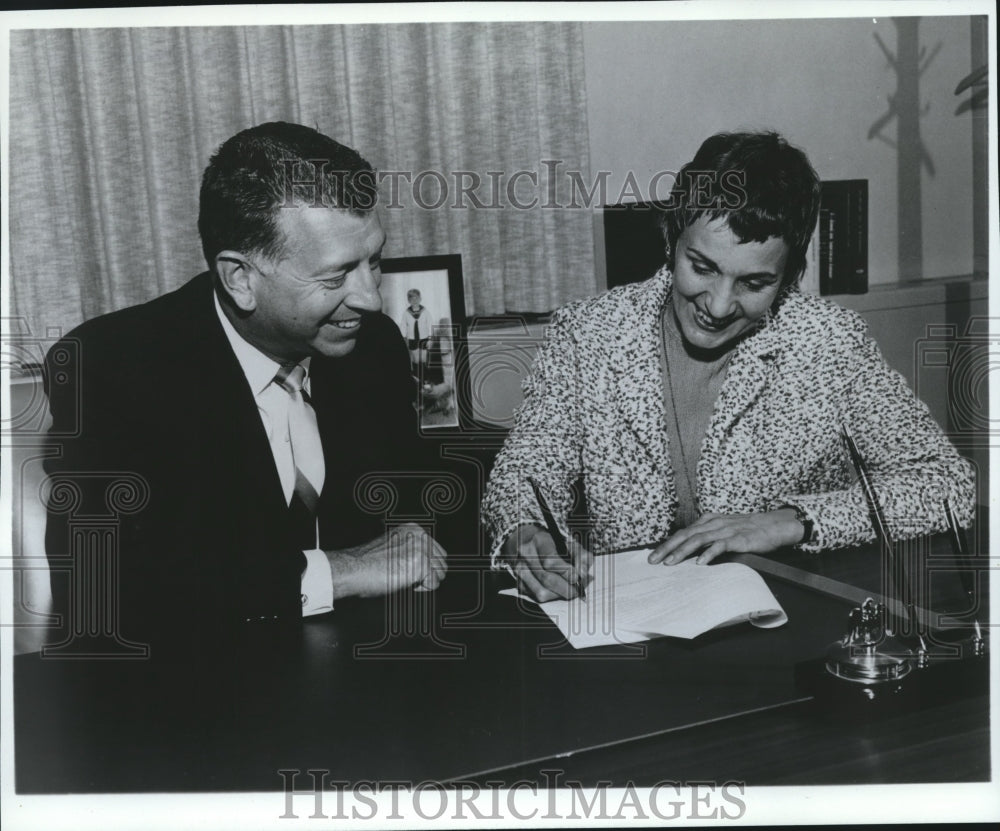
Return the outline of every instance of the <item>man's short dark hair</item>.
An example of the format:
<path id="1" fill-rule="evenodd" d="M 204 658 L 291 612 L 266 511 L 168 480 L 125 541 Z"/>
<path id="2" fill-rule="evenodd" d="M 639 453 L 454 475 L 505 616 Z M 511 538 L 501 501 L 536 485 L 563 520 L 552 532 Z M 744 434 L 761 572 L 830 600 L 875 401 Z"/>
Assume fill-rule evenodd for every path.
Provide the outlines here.
<path id="1" fill-rule="evenodd" d="M 374 208 L 376 200 L 375 176 L 371 165 L 354 150 L 308 127 L 284 122 L 269 122 L 244 130 L 223 143 L 209 161 L 201 185 L 198 225 L 204 256 L 213 270 L 217 254 L 226 249 L 273 258 L 281 253 L 284 241 L 276 223 L 280 208 L 301 205 L 345 210 L 358 215 L 366 214 Z"/>
<path id="2" fill-rule="evenodd" d="M 668 246 L 668 264 L 672 269 L 677 240 L 685 229 L 701 217 L 724 218 L 740 242 L 763 242 L 772 237 L 782 238 L 790 248 L 782 283 L 785 287 L 799 279 L 805 267 L 806 252 L 818 215 L 820 196 L 820 180 L 804 153 L 774 132 L 718 133 L 705 140 L 692 160 L 681 169 L 670 195 L 670 202 L 660 223 Z"/>

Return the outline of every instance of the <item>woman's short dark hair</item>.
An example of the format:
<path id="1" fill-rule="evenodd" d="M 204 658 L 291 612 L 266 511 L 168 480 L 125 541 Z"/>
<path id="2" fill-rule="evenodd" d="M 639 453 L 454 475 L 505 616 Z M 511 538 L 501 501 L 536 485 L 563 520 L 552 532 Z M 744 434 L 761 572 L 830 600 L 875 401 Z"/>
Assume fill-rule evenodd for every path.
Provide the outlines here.
<path id="1" fill-rule="evenodd" d="M 672 270 L 677 241 L 685 229 L 701 217 L 724 218 L 740 242 L 763 242 L 772 237 L 782 238 L 790 248 L 782 283 L 786 287 L 799 279 L 805 267 L 806 252 L 818 215 L 820 196 L 820 181 L 804 153 L 774 132 L 718 133 L 705 140 L 692 160 L 680 170 L 660 223 L 668 246 L 668 265 Z"/>
<path id="2" fill-rule="evenodd" d="M 377 196 L 375 177 L 371 165 L 354 150 L 308 127 L 284 122 L 269 122 L 244 130 L 223 143 L 209 161 L 201 185 L 198 225 L 204 256 L 212 269 L 219 251 L 230 249 L 246 254 L 257 253 L 272 258 L 282 252 L 284 241 L 277 225 L 278 209 L 300 205 L 342 209 L 361 216 L 374 208 Z"/>

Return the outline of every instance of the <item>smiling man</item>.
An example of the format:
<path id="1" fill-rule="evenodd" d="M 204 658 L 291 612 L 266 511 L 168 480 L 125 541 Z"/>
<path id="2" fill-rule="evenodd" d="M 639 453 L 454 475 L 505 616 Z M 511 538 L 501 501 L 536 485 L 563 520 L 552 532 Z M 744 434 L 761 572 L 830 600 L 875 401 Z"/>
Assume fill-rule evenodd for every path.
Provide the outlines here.
<path id="1" fill-rule="evenodd" d="M 797 290 L 819 205 L 819 180 L 804 154 L 774 133 L 725 133 L 709 137 L 679 175 L 662 219 L 667 265 L 646 282 L 624 286 L 557 311 L 525 390 L 525 401 L 491 475 L 482 511 L 493 540 L 493 561 L 513 571 L 522 590 L 541 600 L 575 596 L 587 579 L 592 554 L 576 544 L 567 561 L 557 555 L 530 486 L 537 483 L 557 517 L 566 517 L 572 504 L 571 484 L 583 480 L 595 544 L 602 552 L 650 547 L 649 562 L 671 565 L 691 557 L 704 564 L 727 552 L 768 552 L 795 545 L 809 551 L 861 544 L 875 538 L 867 503 L 840 438 L 842 426 L 858 438 L 893 535 L 898 539 L 947 529 L 946 499 L 968 525 L 974 506 L 973 474 L 898 373 L 887 366 L 859 316 L 828 301 Z"/>
<path id="2" fill-rule="evenodd" d="M 225 634 L 300 622 L 303 616 L 327 612 L 343 597 L 379 595 L 402 589 L 435 590 L 445 572 L 445 553 L 423 529 L 411 524 L 386 533 L 382 519 L 361 505 L 355 491 L 366 474 L 421 468 L 409 355 L 394 322 L 381 314 L 379 261 L 386 237 L 375 209 L 374 179 L 370 165 L 355 151 L 303 125 L 268 123 L 243 131 L 222 144 L 203 174 L 198 225 L 209 270 L 157 300 L 87 321 L 49 353 L 47 374 L 66 373 L 78 383 L 51 385 L 52 439 L 59 452 L 46 463 L 53 486 L 46 539 L 56 607 L 74 620 L 76 640 L 102 636 L 187 649 Z M 61 497 L 68 486 L 79 497 L 78 510 L 98 515 L 114 504 L 118 525 L 108 575 L 116 590 L 96 599 L 88 593 L 94 554 L 80 537 Z M 118 499 L 116 480 L 132 489 L 131 497 Z"/>

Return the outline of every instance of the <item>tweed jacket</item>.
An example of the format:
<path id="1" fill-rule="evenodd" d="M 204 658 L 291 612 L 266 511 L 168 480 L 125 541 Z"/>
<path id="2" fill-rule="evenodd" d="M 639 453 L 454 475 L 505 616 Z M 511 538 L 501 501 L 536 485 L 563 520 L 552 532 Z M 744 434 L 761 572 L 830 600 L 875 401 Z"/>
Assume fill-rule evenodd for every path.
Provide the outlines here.
<path id="1" fill-rule="evenodd" d="M 751 513 L 788 505 L 800 508 L 814 523 L 814 535 L 801 549 L 812 551 L 855 545 L 875 539 L 867 504 L 840 436 L 841 423 L 848 425 L 869 468 L 891 532 L 899 539 L 946 529 L 943 501 L 948 498 L 964 524 L 970 523 L 974 505 L 973 466 L 959 455 L 901 376 L 886 364 L 860 316 L 829 301 L 792 290 L 752 335 L 738 343 L 710 420 L 697 467 L 697 501 L 700 512 Z M 519 524 L 542 521 L 527 479 L 537 481 L 560 521 L 570 514 L 573 482 L 583 479 L 594 548 L 599 552 L 646 545 L 666 538 L 675 528 L 677 497 L 666 427 L 663 380 L 659 354 L 661 313 L 672 289 L 672 275 L 665 267 L 650 279 L 568 305 L 555 314 L 529 378 L 524 383 L 524 401 L 492 471 L 483 504 L 483 519 L 492 538 L 493 563 L 503 541 Z"/>

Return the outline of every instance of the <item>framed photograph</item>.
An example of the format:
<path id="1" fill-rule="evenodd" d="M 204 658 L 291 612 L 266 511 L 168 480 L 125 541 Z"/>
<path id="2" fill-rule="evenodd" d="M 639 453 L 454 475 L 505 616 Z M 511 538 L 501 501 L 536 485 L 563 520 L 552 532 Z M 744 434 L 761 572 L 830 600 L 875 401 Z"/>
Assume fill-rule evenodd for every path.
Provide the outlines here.
<path id="1" fill-rule="evenodd" d="M 461 371 L 460 364 L 463 355 L 465 312 L 461 254 L 382 259 L 382 283 L 383 311 L 396 322 L 409 350 L 412 371 L 418 390 L 417 404 L 421 429 L 459 428 L 461 404 L 468 398 L 459 387 L 467 381 L 467 374 Z"/>

